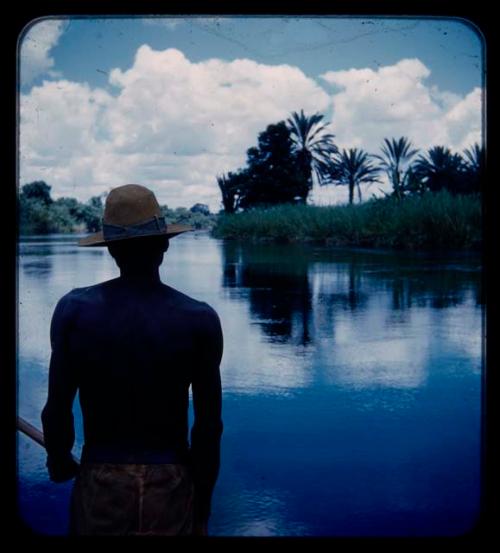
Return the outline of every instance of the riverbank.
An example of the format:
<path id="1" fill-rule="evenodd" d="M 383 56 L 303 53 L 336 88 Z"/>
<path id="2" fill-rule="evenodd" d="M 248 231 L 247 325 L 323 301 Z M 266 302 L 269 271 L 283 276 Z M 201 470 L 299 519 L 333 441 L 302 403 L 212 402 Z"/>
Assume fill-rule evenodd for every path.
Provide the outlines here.
<path id="1" fill-rule="evenodd" d="M 390 198 L 375 199 L 361 204 L 333 206 L 281 205 L 265 209 L 259 208 L 236 214 L 220 215 L 212 232 L 213 237 L 249 241 L 300 242 L 314 242 L 334 246 L 407 249 L 413 250 L 426 249 L 479 249 L 481 242 L 481 200 L 479 196 L 453 196 L 446 192 L 435 194 L 428 193 L 422 196 L 407 197 L 400 201 Z"/>
<path id="2" fill-rule="evenodd" d="M 26 236 L 33 235 L 88 233 L 100 231 L 104 211 L 103 196 L 94 196 L 84 203 L 72 197 L 61 197 L 54 200 L 51 196 L 51 187 L 43 181 L 36 181 L 23 186 L 18 199 L 19 233 Z M 197 229 L 211 230 L 215 224 L 217 218 L 216 214 L 210 213 L 208 205 L 197 203 L 190 208 L 180 207 L 172 209 L 166 205 L 160 206 L 167 224 L 185 224 Z"/>
<path id="3" fill-rule="evenodd" d="M 80 235 L 84 236 L 101 228 L 102 213 L 98 213 L 90 225 L 81 219 L 77 219 L 69 213 L 61 210 L 59 205 L 52 208 L 48 206 L 37 206 L 37 210 L 21 209 L 19 231 L 20 235 L 24 237 L 50 236 L 55 234 L 66 235 Z M 164 207 L 163 211 L 167 224 L 183 224 L 191 226 L 196 230 L 211 231 L 217 222 L 217 215 L 212 213 L 192 212 L 186 208 L 181 207 L 173 210 Z"/>

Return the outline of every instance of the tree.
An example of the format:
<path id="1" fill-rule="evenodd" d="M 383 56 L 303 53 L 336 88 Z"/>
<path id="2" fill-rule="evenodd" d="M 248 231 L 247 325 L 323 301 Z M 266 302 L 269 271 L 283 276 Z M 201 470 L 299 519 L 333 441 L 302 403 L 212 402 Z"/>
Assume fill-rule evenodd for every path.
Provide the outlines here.
<path id="1" fill-rule="evenodd" d="M 418 153 L 418 150 L 413 148 L 411 142 L 408 138 L 403 136 L 398 139 L 384 139 L 384 143 L 381 148 L 383 156 L 374 156 L 380 160 L 380 167 L 386 172 L 393 189 L 393 194 L 398 199 L 402 197 L 404 182 L 408 180 L 407 172 L 412 158 Z"/>
<path id="2" fill-rule="evenodd" d="M 50 196 L 50 187 L 42 181 L 37 181 L 23 186 L 19 199 L 19 209 L 20 213 L 19 224 L 21 234 L 40 234 L 81 231 L 95 232 L 100 230 L 103 212 L 102 198 L 98 196 L 92 198 L 85 204 L 72 197 L 61 197 L 54 201 Z"/>
<path id="3" fill-rule="evenodd" d="M 426 190 L 426 186 L 421 177 L 415 170 L 413 164 L 405 171 L 403 181 L 401 185 L 401 192 L 404 193 L 406 192 L 410 194 L 418 194 L 422 195 Z"/>
<path id="4" fill-rule="evenodd" d="M 46 234 L 54 231 L 53 224 L 49 207 L 44 203 L 31 198 L 24 198 L 21 196 L 19 203 L 19 230 L 20 234 Z"/>
<path id="5" fill-rule="evenodd" d="M 237 174 L 236 181 L 238 185 L 238 206 L 244 209 L 258 205 L 269 205 L 298 202 L 305 203 L 310 189 L 308 180 L 305 178 L 295 151 L 290 131 L 285 122 L 280 122 L 269 125 L 258 137 L 258 146 L 247 150 L 247 168 Z"/>
<path id="6" fill-rule="evenodd" d="M 82 205 L 81 212 L 81 219 L 85 224 L 87 228 L 88 232 L 96 232 L 101 230 L 103 214 L 104 208 L 101 196 L 93 196 L 88 200 L 86 204 Z"/>
<path id="7" fill-rule="evenodd" d="M 189 210 L 190 212 L 195 213 L 199 213 L 205 215 L 210 215 L 210 210 L 208 204 L 196 203 Z"/>
<path id="8" fill-rule="evenodd" d="M 470 148 L 464 150 L 464 166 L 466 186 L 464 192 L 468 192 L 473 193 L 482 191 L 486 168 L 485 148 L 476 143 Z"/>
<path id="9" fill-rule="evenodd" d="M 226 175 L 216 176 L 217 183 L 221 192 L 223 208 L 226 213 L 234 213 L 236 209 L 237 205 L 238 187 L 235 181 L 233 173 L 230 172 Z"/>
<path id="10" fill-rule="evenodd" d="M 367 183 L 380 182 L 378 176 L 381 170 L 378 166 L 372 163 L 372 156 L 361 149 L 354 148 L 347 150 L 343 149 L 341 153 L 336 154 L 332 159 L 331 176 L 332 181 L 338 185 L 347 185 L 349 188 L 349 204 L 352 204 L 354 199 L 354 191 L 356 187 L 360 203 L 362 199 L 360 184 Z"/>
<path id="11" fill-rule="evenodd" d="M 240 206 L 240 200 L 244 197 L 248 187 L 249 179 L 248 169 L 240 169 L 234 173 L 229 171 L 227 175 L 217 176 L 217 182 L 220 190 L 221 190 L 223 206 L 226 213 L 234 213 Z"/>
<path id="12" fill-rule="evenodd" d="M 54 232 L 54 225 L 52 220 L 50 207 L 53 201 L 50 195 L 50 187 L 43 181 L 35 181 L 30 183 L 23 185 L 18 199 L 19 221 L 19 229 L 21 234 L 42 234 Z"/>
<path id="13" fill-rule="evenodd" d="M 85 206 L 79 202 L 75 198 L 67 197 L 61 197 L 53 202 L 50 207 L 51 216 L 56 228 L 55 232 L 70 232 L 76 229 L 74 227 L 81 227 L 77 230 L 88 230 L 86 228 L 84 216 Z"/>
<path id="14" fill-rule="evenodd" d="M 44 181 L 35 181 L 24 185 L 21 190 L 21 199 L 31 199 L 36 200 L 46 205 L 52 204 L 52 199 L 50 194 L 51 186 L 47 185 Z"/>
<path id="15" fill-rule="evenodd" d="M 57 207 L 63 210 L 67 211 L 68 215 L 76 221 L 81 221 L 82 217 L 83 205 L 74 198 L 68 197 L 61 197 L 53 202 L 53 208 Z"/>
<path id="16" fill-rule="evenodd" d="M 452 193 L 458 193 L 463 191 L 466 176 L 464 159 L 457 153 L 452 153 L 449 148 L 442 146 L 436 146 L 429 149 L 425 155 L 420 155 L 413 165 L 413 169 L 415 173 L 422 181 L 428 190 L 435 192 L 445 189 Z"/>
<path id="17" fill-rule="evenodd" d="M 89 199 L 87 203 L 91 208 L 93 208 L 102 212 L 103 208 L 102 195 L 98 196 L 94 196 Z"/>
<path id="18" fill-rule="evenodd" d="M 303 178 L 307 181 L 309 190 L 311 190 L 313 185 L 313 180 L 316 180 L 320 185 L 328 182 L 330 175 L 331 156 L 339 151 L 333 140 L 335 135 L 326 132 L 329 123 L 321 123 L 324 116 L 318 113 L 307 117 L 301 109 L 300 113 L 293 112 L 287 123 L 293 143 L 293 148 L 297 156 L 299 165 Z"/>

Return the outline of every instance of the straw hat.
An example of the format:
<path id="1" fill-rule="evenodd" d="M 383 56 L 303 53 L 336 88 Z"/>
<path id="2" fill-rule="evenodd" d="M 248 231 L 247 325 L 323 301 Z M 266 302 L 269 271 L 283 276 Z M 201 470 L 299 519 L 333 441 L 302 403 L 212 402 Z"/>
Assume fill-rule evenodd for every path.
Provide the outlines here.
<path id="1" fill-rule="evenodd" d="M 153 192 L 144 186 L 133 184 L 128 184 L 111 190 L 106 200 L 103 219 L 103 230 L 81 239 L 78 243 L 79 246 L 105 246 L 110 242 L 145 236 L 164 235 L 171 237 L 194 229 L 190 226 L 179 224 L 167 224 L 163 215 L 161 209 Z"/>

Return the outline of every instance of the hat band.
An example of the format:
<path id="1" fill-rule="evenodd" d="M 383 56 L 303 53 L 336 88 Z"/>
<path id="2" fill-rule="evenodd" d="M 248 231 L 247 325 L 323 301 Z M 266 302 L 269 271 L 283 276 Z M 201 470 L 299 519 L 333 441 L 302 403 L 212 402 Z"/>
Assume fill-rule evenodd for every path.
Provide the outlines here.
<path id="1" fill-rule="evenodd" d="M 137 237 L 158 234 L 166 232 L 167 226 L 164 216 L 154 216 L 154 217 L 143 222 L 128 226 L 122 226 L 105 223 L 103 223 L 103 235 L 105 240 L 113 240 Z"/>

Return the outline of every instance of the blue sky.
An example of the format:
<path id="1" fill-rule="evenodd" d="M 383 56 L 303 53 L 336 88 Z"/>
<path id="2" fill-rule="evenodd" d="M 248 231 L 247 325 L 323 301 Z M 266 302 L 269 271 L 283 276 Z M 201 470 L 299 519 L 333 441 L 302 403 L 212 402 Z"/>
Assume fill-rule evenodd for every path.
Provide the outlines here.
<path id="1" fill-rule="evenodd" d="M 481 45 L 479 37 L 468 24 L 459 20 L 388 19 L 316 18 L 217 18 L 212 21 L 175 18 L 168 20 L 172 27 L 165 26 L 165 19 L 69 19 L 67 28 L 52 52 L 58 68 L 68 80 L 86 81 L 93 86 L 105 86 L 105 76 L 96 69 L 108 72 L 115 67 L 127 68 L 131 65 L 134 55 L 141 44 L 148 44 L 154 49 L 178 48 L 194 63 L 212 57 L 228 60 L 246 57 L 265 64 L 288 64 L 300 67 L 305 74 L 313 78 L 328 70 L 370 67 L 393 64 L 403 58 L 418 58 L 433 70 L 429 82 L 459 94 L 481 85 L 482 72 Z"/>
<path id="2" fill-rule="evenodd" d="M 258 132 L 296 110 L 325 113 L 340 148 L 356 146 L 375 153 L 384 136 L 407 134 L 421 149 L 439 142 L 459 151 L 481 138 L 482 49 L 480 36 L 462 20 L 385 18 L 378 19 L 277 17 L 181 18 L 93 19 L 89 18 L 39 22 L 32 26 L 22 40 L 20 52 L 21 86 L 21 184 L 40 178 L 51 184 L 54 196 L 73 195 L 83 200 L 126 182 L 137 182 L 153 187 L 163 204 L 189 206 L 201 200 L 216 211 L 220 206 L 215 176 L 244 165 L 246 149 L 255 143 Z M 316 190 L 310 200 L 320 203 L 345 202 L 345 191 L 339 187 Z"/>

